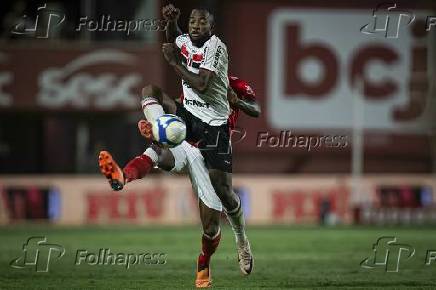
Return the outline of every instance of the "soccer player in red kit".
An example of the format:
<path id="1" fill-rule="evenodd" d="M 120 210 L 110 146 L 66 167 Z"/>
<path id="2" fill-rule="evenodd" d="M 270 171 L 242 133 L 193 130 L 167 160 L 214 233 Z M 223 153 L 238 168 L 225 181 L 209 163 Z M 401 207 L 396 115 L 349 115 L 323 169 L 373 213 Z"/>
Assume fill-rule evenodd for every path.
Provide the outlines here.
<path id="1" fill-rule="evenodd" d="M 260 108 L 256 100 L 255 92 L 247 82 L 234 76 L 229 76 L 229 84 L 232 91 L 229 92 L 228 97 L 229 103 L 231 107 L 232 111 L 228 119 L 229 129 L 234 131 L 241 111 L 250 116 L 257 118 L 260 114 Z"/>

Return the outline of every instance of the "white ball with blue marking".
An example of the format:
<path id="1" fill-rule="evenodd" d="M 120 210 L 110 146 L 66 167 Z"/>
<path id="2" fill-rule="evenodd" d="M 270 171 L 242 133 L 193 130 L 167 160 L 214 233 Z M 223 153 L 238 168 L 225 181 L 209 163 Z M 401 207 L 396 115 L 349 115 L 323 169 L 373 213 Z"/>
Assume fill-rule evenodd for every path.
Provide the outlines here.
<path id="1" fill-rule="evenodd" d="M 152 129 L 154 140 L 164 145 L 171 147 L 177 146 L 185 140 L 186 136 L 186 126 L 182 119 L 175 115 L 169 114 L 164 114 L 155 120 L 152 125 Z"/>

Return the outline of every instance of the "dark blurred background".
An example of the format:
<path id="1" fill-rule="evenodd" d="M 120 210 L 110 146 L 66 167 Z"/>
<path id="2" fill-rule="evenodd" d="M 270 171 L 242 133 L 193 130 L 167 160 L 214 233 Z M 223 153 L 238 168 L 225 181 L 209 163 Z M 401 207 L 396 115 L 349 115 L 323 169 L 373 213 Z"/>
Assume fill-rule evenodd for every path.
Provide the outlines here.
<path id="1" fill-rule="evenodd" d="M 190 10 L 199 4 L 210 8 L 216 16 L 216 33 L 228 46 L 230 60 L 229 73 L 246 80 L 252 85 L 263 108 L 263 115 L 256 120 L 243 116 L 239 126 L 247 131 L 246 139 L 234 144 L 234 172 L 242 173 L 350 173 L 352 168 L 353 128 L 359 125 L 353 122 L 353 102 L 345 103 L 340 100 L 351 91 L 350 100 L 363 92 L 356 87 L 359 81 L 368 82 L 369 92 L 363 103 L 363 127 L 363 173 L 430 173 L 436 170 L 435 153 L 434 106 L 435 102 L 434 51 L 436 28 L 427 33 L 413 34 L 413 29 L 423 30 L 423 17 L 418 17 L 411 25 L 400 32 L 407 35 L 394 40 L 362 34 L 358 29 L 366 23 L 356 23 L 355 27 L 343 26 L 344 31 L 355 31 L 356 37 L 334 41 L 327 34 L 324 40 L 310 33 L 310 17 L 305 17 L 306 21 L 290 20 L 284 49 L 291 54 L 282 61 L 290 67 L 300 65 L 292 61 L 292 45 L 299 49 L 320 43 L 337 59 L 327 65 L 324 74 L 333 77 L 334 85 L 323 91 L 322 61 L 305 63 L 308 73 L 321 74 L 321 90 L 317 90 L 315 76 L 308 92 L 302 91 L 302 97 L 292 97 L 292 92 L 298 92 L 292 72 L 299 74 L 296 79 L 305 79 L 306 73 L 298 68 L 282 74 L 289 97 L 282 100 L 296 100 L 291 105 L 300 115 L 271 100 L 271 78 L 276 78 L 276 73 L 269 73 L 272 53 L 270 45 L 272 19 L 279 9 L 304 16 L 308 11 L 347 14 L 351 11 L 367 14 L 367 23 L 371 20 L 372 11 L 380 3 L 373 1 L 362 4 L 352 4 L 346 1 L 172 1 L 182 11 L 180 25 L 185 31 Z M 134 1 L 84 1 L 1 1 L 0 82 L 0 173 L 97 173 L 96 153 L 103 148 L 108 149 L 123 163 L 144 150 L 144 144 L 136 129 L 136 123 L 141 116 L 137 100 L 141 87 L 148 83 L 155 83 L 171 94 L 178 95 L 181 90 L 180 81 L 165 62 L 160 52 L 160 45 L 164 38 L 163 29 L 152 25 L 128 35 L 125 31 L 102 31 L 76 30 L 84 16 L 97 22 L 108 15 L 114 20 L 147 19 L 161 22 L 161 6 L 169 2 L 156 0 Z M 259 131 L 278 135 L 281 130 L 290 130 L 296 136 L 316 136 L 333 135 L 344 136 L 347 142 L 346 146 L 323 146 L 309 151 L 305 148 L 296 146 L 288 148 L 257 146 Z M 381 65 L 381 78 L 352 72 L 352 56 L 368 46 L 393 48 L 396 59 L 385 63 L 385 57 L 390 58 L 389 51 L 381 49 L 372 60 L 374 69 Z M 411 11 L 434 11 L 434 1 L 420 1 L 411 3 L 403 1 L 396 4 Z M 379 81 L 391 77 L 400 82 L 393 83 L 397 90 L 386 93 Z M 319 31 L 334 30 L 338 25 L 329 16 Z M 35 32 L 25 34 L 22 29 L 32 27 L 39 15 L 39 25 Z M 329 125 L 325 120 L 335 115 L 346 117 Z M 12 33 L 19 22 L 22 34 Z M 65 15 L 65 20 L 57 26 L 59 15 Z M 304 123 L 304 118 L 311 119 L 318 117 L 318 121 Z M 305 102 L 318 110 L 306 110 Z M 326 107 L 325 103 L 338 97 L 338 100 Z M 284 111 L 273 113 L 276 106 L 282 107 Z M 42 37 L 48 26 L 50 30 L 47 38 Z M 348 53 L 349 45 L 357 47 Z"/>
<path id="2" fill-rule="evenodd" d="M 245 80 L 252 86 L 262 107 L 262 115 L 256 119 L 241 115 L 238 132 L 233 135 L 234 161 L 234 186 L 241 197 L 248 223 L 314 223 L 415 224 L 436 223 L 434 195 L 436 184 L 436 24 L 436 6 L 434 1 L 398 1 L 394 3 L 342 1 L 294 1 L 226 0 L 192 1 L 172 1 L 181 11 L 180 26 L 185 32 L 191 9 L 200 5 L 211 10 L 216 18 L 215 32 L 227 45 L 229 56 L 229 73 Z M 153 176 L 129 185 L 127 192 L 113 193 L 97 169 L 97 156 L 100 150 L 109 150 L 122 165 L 145 150 L 145 143 L 138 133 L 136 123 L 143 116 L 139 104 L 140 89 L 148 83 L 156 84 L 175 97 L 181 94 L 181 82 L 162 57 L 161 44 L 165 39 L 160 9 L 169 2 L 157 0 L 90 1 L 16 1 L 2 0 L 0 12 L 0 224 L 37 218 L 65 224 L 108 223 L 114 222 L 176 224 L 191 223 L 198 220 L 195 201 L 187 178 L 170 177 L 156 170 Z"/>

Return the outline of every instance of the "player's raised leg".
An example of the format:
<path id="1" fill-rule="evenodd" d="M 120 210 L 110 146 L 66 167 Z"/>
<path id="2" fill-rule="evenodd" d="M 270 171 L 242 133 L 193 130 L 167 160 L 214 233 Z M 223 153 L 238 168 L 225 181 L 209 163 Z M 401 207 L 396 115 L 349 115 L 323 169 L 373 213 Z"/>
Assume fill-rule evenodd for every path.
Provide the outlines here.
<path id="1" fill-rule="evenodd" d="M 108 180 L 113 190 L 117 191 L 122 190 L 125 184 L 132 181 L 143 178 L 149 173 L 154 166 L 159 166 L 160 169 L 169 170 L 174 167 L 175 162 L 174 157 L 170 151 L 159 147 L 155 145 L 151 145 L 143 154 L 137 156 L 129 161 L 125 167 L 121 169 L 110 153 L 107 151 L 101 151 L 99 155 L 99 165 L 101 172 Z"/>
<path id="2" fill-rule="evenodd" d="M 168 170 L 174 167 L 174 158 L 169 150 L 160 148 L 155 145 L 151 145 L 145 152 L 129 161 L 122 170 L 108 151 L 101 151 L 99 155 L 99 165 L 101 172 L 108 180 L 113 190 L 121 190 L 126 183 L 138 179 L 142 178 L 149 173 L 152 168 L 157 164 L 164 170 Z M 152 85 L 147 85 L 142 90 L 141 103 L 144 114 L 150 123 L 164 114 L 163 104 L 168 113 L 175 113 L 176 106 L 173 100 L 163 93 L 159 87 Z M 138 122 L 138 129 L 144 137 L 151 138 L 151 127 L 149 122 L 142 120 Z"/>

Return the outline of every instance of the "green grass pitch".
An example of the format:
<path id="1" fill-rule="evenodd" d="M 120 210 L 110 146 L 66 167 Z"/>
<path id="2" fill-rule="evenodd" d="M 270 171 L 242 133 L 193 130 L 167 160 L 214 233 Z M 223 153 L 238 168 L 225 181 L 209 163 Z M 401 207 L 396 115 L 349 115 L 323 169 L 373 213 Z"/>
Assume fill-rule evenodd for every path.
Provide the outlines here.
<path id="1" fill-rule="evenodd" d="M 436 231 L 431 228 L 365 228 L 347 227 L 333 228 L 276 226 L 274 227 L 249 227 L 248 232 L 255 258 L 255 269 L 250 277 L 243 277 L 240 273 L 236 259 L 236 253 L 233 236 L 228 226 L 223 229 L 222 241 L 212 261 L 213 288 L 220 289 L 366 289 L 436 289 L 436 262 L 425 267 L 426 250 L 436 250 Z M 200 249 L 200 227 L 139 227 L 134 226 L 88 227 L 60 227 L 44 225 L 14 225 L 0 228 L 0 289 L 193 289 L 194 281 L 195 261 Z M 123 253 L 166 252 L 167 263 L 163 265 L 134 265 L 127 269 L 123 266 L 115 265 L 74 265 L 77 249 L 97 250 L 100 248 L 109 248 L 112 252 Z M 372 269 L 362 269 L 359 262 L 372 254 L 372 245 L 380 236 L 396 236 L 399 243 L 409 244 L 416 249 L 415 255 L 407 261 L 401 261 L 399 273 L 386 273 L 383 267 Z M 59 244 L 65 247 L 65 254 L 60 260 L 52 259 L 47 273 L 38 273 L 33 266 L 22 269 L 11 268 L 9 262 L 22 255 L 22 246 L 29 236 L 46 235 L 48 242 Z"/>

